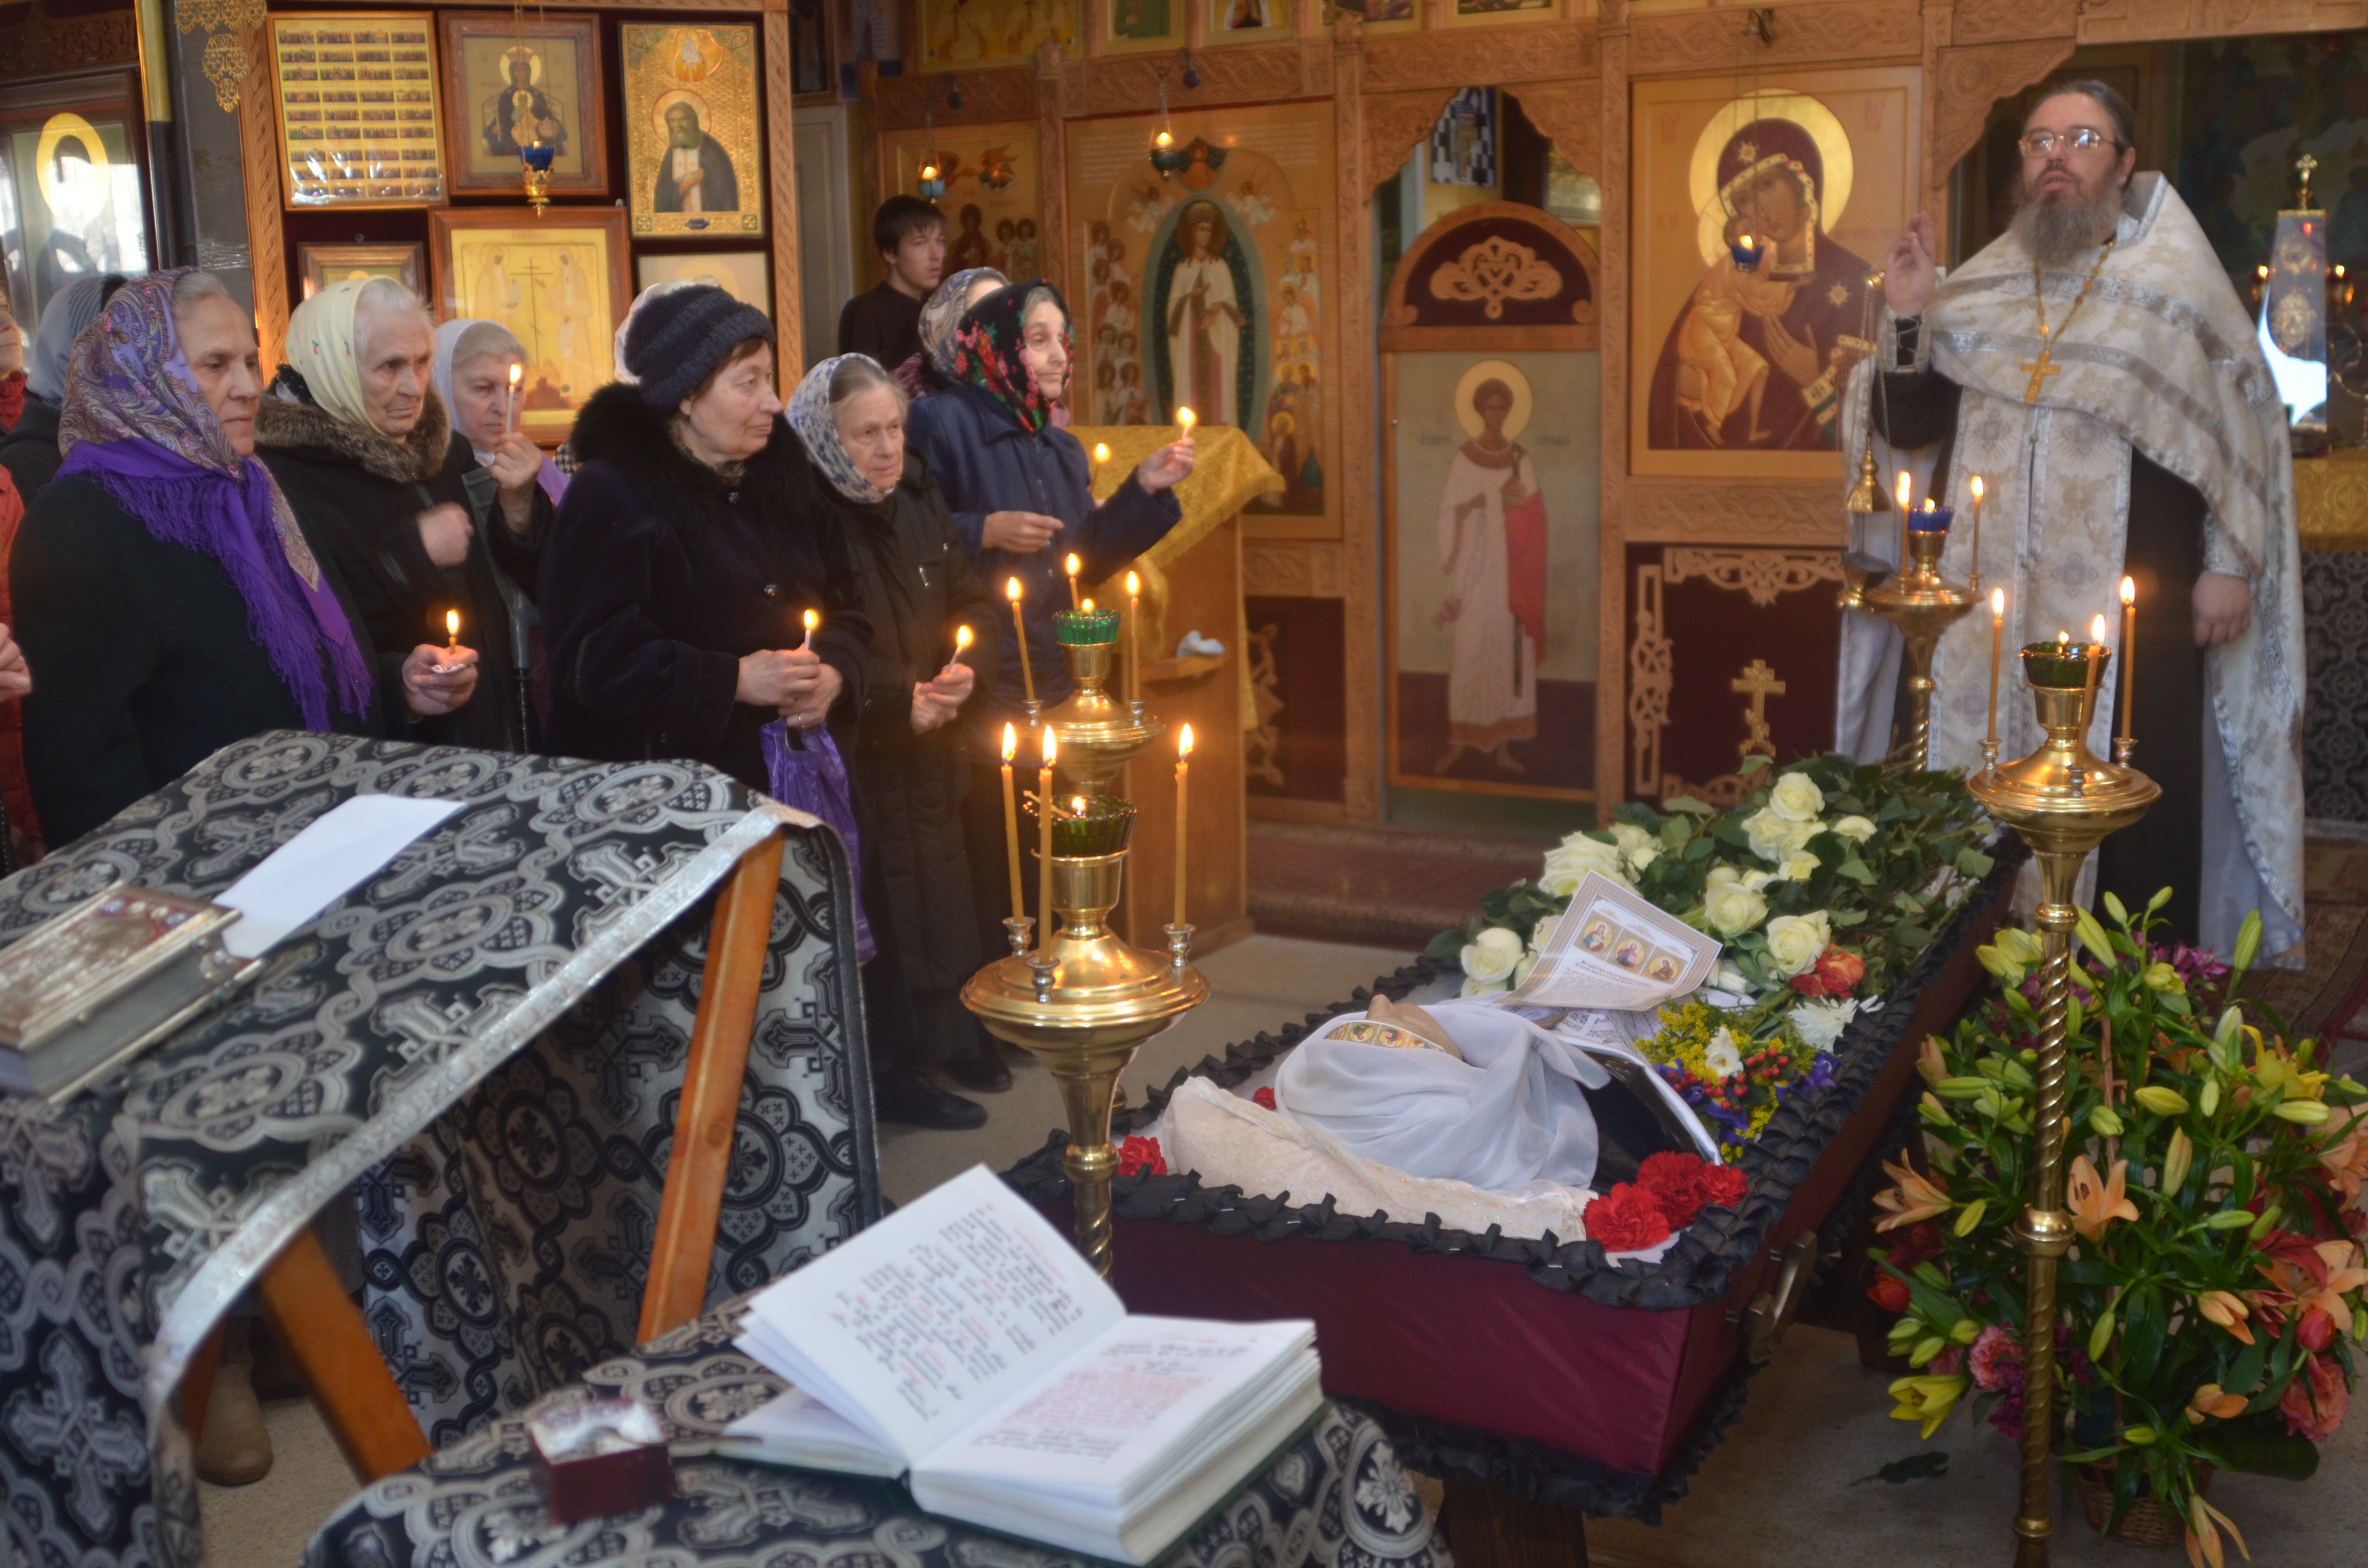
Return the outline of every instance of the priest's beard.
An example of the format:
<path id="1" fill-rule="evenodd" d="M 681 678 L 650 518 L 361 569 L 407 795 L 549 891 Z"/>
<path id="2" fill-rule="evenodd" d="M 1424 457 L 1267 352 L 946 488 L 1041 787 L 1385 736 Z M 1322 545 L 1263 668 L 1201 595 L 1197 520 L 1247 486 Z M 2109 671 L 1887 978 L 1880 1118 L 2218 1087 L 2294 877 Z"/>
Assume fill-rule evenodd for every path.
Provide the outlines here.
<path id="1" fill-rule="evenodd" d="M 2123 192 L 2119 187 L 2100 179 L 2094 194 L 2078 188 L 2032 196 L 2027 189 L 2010 222 L 2010 231 L 2042 266 L 2060 266 L 2111 234 L 2121 210 Z"/>

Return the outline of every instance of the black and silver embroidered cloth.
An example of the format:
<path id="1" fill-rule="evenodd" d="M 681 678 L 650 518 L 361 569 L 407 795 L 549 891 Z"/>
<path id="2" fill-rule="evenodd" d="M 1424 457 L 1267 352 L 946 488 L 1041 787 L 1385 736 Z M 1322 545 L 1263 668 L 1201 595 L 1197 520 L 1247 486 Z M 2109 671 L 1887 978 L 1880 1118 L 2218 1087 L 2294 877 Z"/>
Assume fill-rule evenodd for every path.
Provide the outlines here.
<path id="1" fill-rule="evenodd" d="M 777 1395 L 786 1385 L 729 1344 L 742 1311 L 737 1303 L 590 1370 L 584 1382 L 549 1396 L 548 1404 L 632 1395 L 646 1400 L 666 1422 L 674 1458 L 676 1501 L 663 1506 L 564 1527 L 553 1523 L 534 1488 L 523 1412 L 445 1448 L 418 1467 L 371 1484 L 325 1524 L 307 1551 L 306 1568 L 522 1568 L 661 1564 L 668 1568 L 1074 1568 L 1092 1561 L 922 1515 L 894 1484 L 712 1457 L 712 1444 L 727 1423 Z M 1452 1568 L 1431 1517 L 1377 1425 L 1362 1414 L 1336 1407 L 1165 1561 L 1172 1568 Z"/>
<path id="2" fill-rule="evenodd" d="M 460 799 L 464 808 L 280 947 L 240 1004 L 186 1029 L 112 1081 L 60 1109 L 28 1096 L 0 1096 L 0 1464 L 9 1560 L 63 1564 L 197 1562 L 197 1497 L 186 1436 L 168 1398 L 196 1348 L 300 1227 L 350 1189 L 360 1213 L 370 1325 L 433 1441 L 441 1444 L 522 1406 L 632 1346 L 717 885 L 748 846 L 786 825 L 789 836 L 712 1280 L 712 1301 L 751 1290 L 861 1228 L 880 1208 L 845 856 L 834 835 L 711 770 L 686 763 L 603 765 L 279 732 L 231 747 L 52 858 L 0 883 L 0 944 L 118 881 L 207 896 L 222 891 L 307 824 L 357 793 Z"/>

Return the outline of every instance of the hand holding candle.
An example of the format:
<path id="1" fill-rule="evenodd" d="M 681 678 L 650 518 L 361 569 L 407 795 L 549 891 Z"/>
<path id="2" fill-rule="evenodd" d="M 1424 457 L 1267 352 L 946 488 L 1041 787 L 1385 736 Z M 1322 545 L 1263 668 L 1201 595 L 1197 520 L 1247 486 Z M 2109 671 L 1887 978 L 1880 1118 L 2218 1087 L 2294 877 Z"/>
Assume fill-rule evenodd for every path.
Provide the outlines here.
<path id="1" fill-rule="evenodd" d="M 1007 580 L 1007 596 L 1010 605 L 1022 669 L 1025 698 L 1031 706 L 1036 701 L 1025 627 L 1020 605 L 1021 590 L 1018 577 L 1012 576 Z"/>
<path id="2" fill-rule="evenodd" d="M 1188 789 L 1189 759 L 1193 747 L 1192 728 L 1189 722 L 1181 725 L 1176 775 L 1177 803 L 1176 823 L 1176 858 L 1174 901 L 1174 926 L 1181 927 L 1187 925 L 1188 893 L 1187 860 Z"/>
<path id="3" fill-rule="evenodd" d="M 818 612 L 810 608 L 803 612 L 802 616 L 804 636 L 801 645 L 801 651 L 809 651 L 811 647 L 812 638 L 819 624 L 820 619 Z"/>
<path id="4" fill-rule="evenodd" d="M 972 642 L 973 635 L 969 627 L 965 624 L 956 627 L 954 655 L 949 661 L 947 668 L 951 669 L 954 664 L 958 663 Z"/>
<path id="5" fill-rule="evenodd" d="M 1181 431 L 1180 440 L 1188 444 L 1192 441 L 1192 432 L 1197 420 L 1194 411 L 1189 407 L 1179 407 L 1178 411 L 1178 422 Z"/>
<path id="6" fill-rule="evenodd" d="M 1007 723 L 1003 731 L 1000 768 L 1006 824 L 1009 891 L 1012 919 L 1016 922 L 1025 917 L 1025 908 L 1016 802 L 1013 766 L 1017 749 L 1017 733 L 1014 724 Z"/>
<path id="7" fill-rule="evenodd" d="M 457 653 L 459 649 L 458 635 L 460 625 L 460 614 L 456 608 L 446 611 L 445 623 L 448 635 L 448 652 Z"/>

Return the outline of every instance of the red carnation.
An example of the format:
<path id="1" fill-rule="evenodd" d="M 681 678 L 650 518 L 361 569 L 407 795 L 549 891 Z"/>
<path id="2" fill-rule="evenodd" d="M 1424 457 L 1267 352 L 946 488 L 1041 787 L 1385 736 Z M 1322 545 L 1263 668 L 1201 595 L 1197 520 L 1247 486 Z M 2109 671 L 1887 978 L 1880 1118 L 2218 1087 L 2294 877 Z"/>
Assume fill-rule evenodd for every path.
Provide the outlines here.
<path id="1" fill-rule="evenodd" d="M 1660 1152 L 1647 1157 L 1639 1171 L 1638 1184 L 1650 1193 L 1675 1230 L 1691 1224 L 1704 1206 L 1713 1204 L 1731 1208 L 1740 1201 L 1748 1187 L 1748 1179 L 1738 1168 L 1711 1164 L 1688 1152 Z"/>
<path id="2" fill-rule="evenodd" d="M 1864 978 L 1865 967 L 1863 959 L 1830 945 L 1817 960 L 1814 971 L 1823 983 L 1827 996 L 1838 998 L 1851 995 Z"/>
<path id="3" fill-rule="evenodd" d="M 1885 1312 L 1898 1314 L 1906 1312 L 1911 1301 L 1910 1293 L 1906 1284 L 1888 1273 L 1878 1277 L 1866 1292 L 1867 1297 Z"/>
<path id="4" fill-rule="evenodd" d="M 1118 1175 L 1124 1176 L 1141 1173 L 1155 1176 L 1163 1176 L 1168 1173 L 1160 1145 L 1156 1138 L 1127 1136 L 1119 1150 Z"/>
<path id="5" fill-rule="evenodd" d="M 1254 1092 L 1252 1098 L 1255 1104 L 1270 1111 L 1278 1109 L 1273 1089 L 1269 1086 L 1261 1086 Z"/>
<path id="6" fill-rule="evenodd" d="M 1590 1202 L 1582 1216 L 1589 1237 L 1612 1252 L 1634 1251 L 1656 1246 L 1672 1234 L 1671 1225 L 1649 1192 L 1639 1187 L 1621 1182 Z"/>
<path id="7" fill-rule="evenodd" d="M 1823 963 L 1821 960 L 1818 965 L 1808 971 L 1791 977 L 1789 983 L 1799 994 L 1813 999 L 1823 999 L 1828 995 L 1827 986 L 1823 975 Z"/>

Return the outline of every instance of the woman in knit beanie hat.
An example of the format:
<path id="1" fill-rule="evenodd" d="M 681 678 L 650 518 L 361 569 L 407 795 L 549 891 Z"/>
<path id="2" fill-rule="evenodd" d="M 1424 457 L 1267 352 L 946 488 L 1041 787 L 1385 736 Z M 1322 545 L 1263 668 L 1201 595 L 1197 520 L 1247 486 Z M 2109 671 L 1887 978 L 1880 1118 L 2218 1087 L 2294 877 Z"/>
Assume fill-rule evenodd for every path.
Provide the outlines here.
<path id="1" fill-rule="evenodd" d="M 623 379 L 594 393 L 580 413 L 569 443 L 581 465 L 570 483 L 541 563 L 541 599 L 555 696 L 549 745 L 557 754 L 603 759 L 693 757 L 762 790 L 768 778 L 757 733 L 775 717 L 836 728 L 860 705 L 870 629 L 846 540 L 818 497 L 773 385 L 773 329 L 766 315 L 712 285 L 691 285 L 642 295 L 620 335 Z M 803 616 L 812 609 L 819 620 L 809 635 Z"/>

